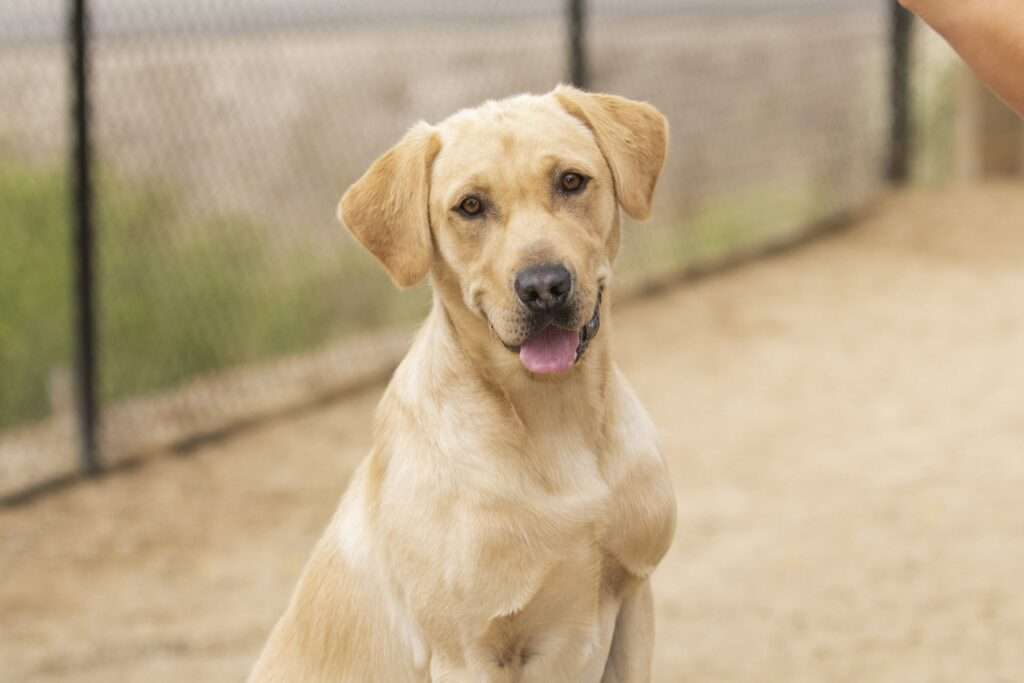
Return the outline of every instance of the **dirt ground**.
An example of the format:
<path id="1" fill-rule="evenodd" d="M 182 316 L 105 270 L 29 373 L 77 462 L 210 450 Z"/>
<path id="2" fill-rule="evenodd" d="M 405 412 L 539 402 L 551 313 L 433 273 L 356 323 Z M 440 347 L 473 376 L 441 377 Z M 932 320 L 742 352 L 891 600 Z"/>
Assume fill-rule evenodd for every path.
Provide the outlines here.
<path id="1" fill-rule="evenodd" d="M 895 197 L 871 220 L 808 247 L 622 307 L 616 315 L 617 355 L 660 427 L 680 504 L 677 539 L 655 578 L 658 622 L 656 681 L 1004 682 L 1024 680 L 1024 410 L 1024 187 L 1006 185 Z M 0 681 L 213 681 L 242 680 L 351 472 L 369 446 L 367 424 L 380 389 L 259 427 L 181 457 L 170 457 L 0 513 Z"/>

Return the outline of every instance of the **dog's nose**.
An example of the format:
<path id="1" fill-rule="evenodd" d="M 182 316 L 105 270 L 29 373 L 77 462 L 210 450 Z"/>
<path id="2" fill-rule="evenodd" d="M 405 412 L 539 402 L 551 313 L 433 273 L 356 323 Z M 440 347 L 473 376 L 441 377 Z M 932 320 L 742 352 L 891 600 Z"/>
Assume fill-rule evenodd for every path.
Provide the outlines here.
<path id="1" fill-rule="evenodd" d="M 563 266 L 559 264 L 543 264 L 529 267 L 519 272 L 515 280 L 515 290 L 520 300 L 531 310 L 535 312 L 552 312 L 564 307 L 567 303 L 572 287 L 572 277 L 569 271 Z"/>

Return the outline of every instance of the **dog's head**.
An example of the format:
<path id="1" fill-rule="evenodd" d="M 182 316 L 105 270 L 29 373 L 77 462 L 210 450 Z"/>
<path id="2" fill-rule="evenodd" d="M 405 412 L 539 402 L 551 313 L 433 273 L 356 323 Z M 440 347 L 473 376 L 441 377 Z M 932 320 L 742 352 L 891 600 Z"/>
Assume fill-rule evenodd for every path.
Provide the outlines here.
<path id="1" fill-rule="evenodd" d="M 338 217 L 383 266 L 400 288 L 415 285 L 429 274 L 447 304 L 460 306 L 491 329 L 490 342 L 518 353 L 523 366 L 534 374 L 563 373 L 573 368 L 599 329 L 601 298 L 619 242 L 619 205 L 633 218 L 646 219 L 666 151 L 667 125 L 663 115 L 647 104 L 562 86 L 543 96 L 524 95 L 456 113 L 435 127 L 421 122 L 379 160 L 342 196 Z"/>

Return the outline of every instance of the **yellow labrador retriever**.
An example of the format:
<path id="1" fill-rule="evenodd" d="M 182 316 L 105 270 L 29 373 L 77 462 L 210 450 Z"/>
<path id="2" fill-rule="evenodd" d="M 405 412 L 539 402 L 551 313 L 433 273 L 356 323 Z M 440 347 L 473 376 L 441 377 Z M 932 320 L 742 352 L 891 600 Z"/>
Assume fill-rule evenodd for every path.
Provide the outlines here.
<path id="1" fill-rule="evenodd" d="M 387 389 L 376 414 L 373 450 L 355 473 L 332 522 L 317 546 L 286 612 L 276 626 L 249 680 L 256 682 L 648 682 L 653 648 L 653 615 L 649 575 L 667 551 L 675 526 L 675 501 L 650 420 L 610 357 L 609 313 L 612 263 L 620 244 L 619 206 L 631 217 L 646 218 L 666 152 L 667 126 L 663 115 L 647 104 L 561 86 L 544 96 L 524 95 L 459 112 L 435 127 L 420 122 L 345 193 L 338 216 L 402 288 L 431 278 L 433 309 Z"/>

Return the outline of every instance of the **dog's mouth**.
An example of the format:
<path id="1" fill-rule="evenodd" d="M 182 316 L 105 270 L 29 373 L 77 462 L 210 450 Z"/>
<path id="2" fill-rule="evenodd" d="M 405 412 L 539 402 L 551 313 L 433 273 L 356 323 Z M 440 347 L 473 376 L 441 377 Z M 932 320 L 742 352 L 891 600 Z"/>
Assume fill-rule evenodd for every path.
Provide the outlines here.
<path id="1" fill-rule="evenodd" d="M 511 351 L 518 353 L 521 362 L 526 369 L 535 374 L 553 374 L 565 372 L 581 361 L 590 343 L 597 335 L 600 328 L 600 310 L 603 294 L 603 286 L 598 292 L 596 304 L 592 315 L 585 325 L 577 329 L 563 327 L 550 321 L 533 333 L 520 346 L 504 345 Z"/>

